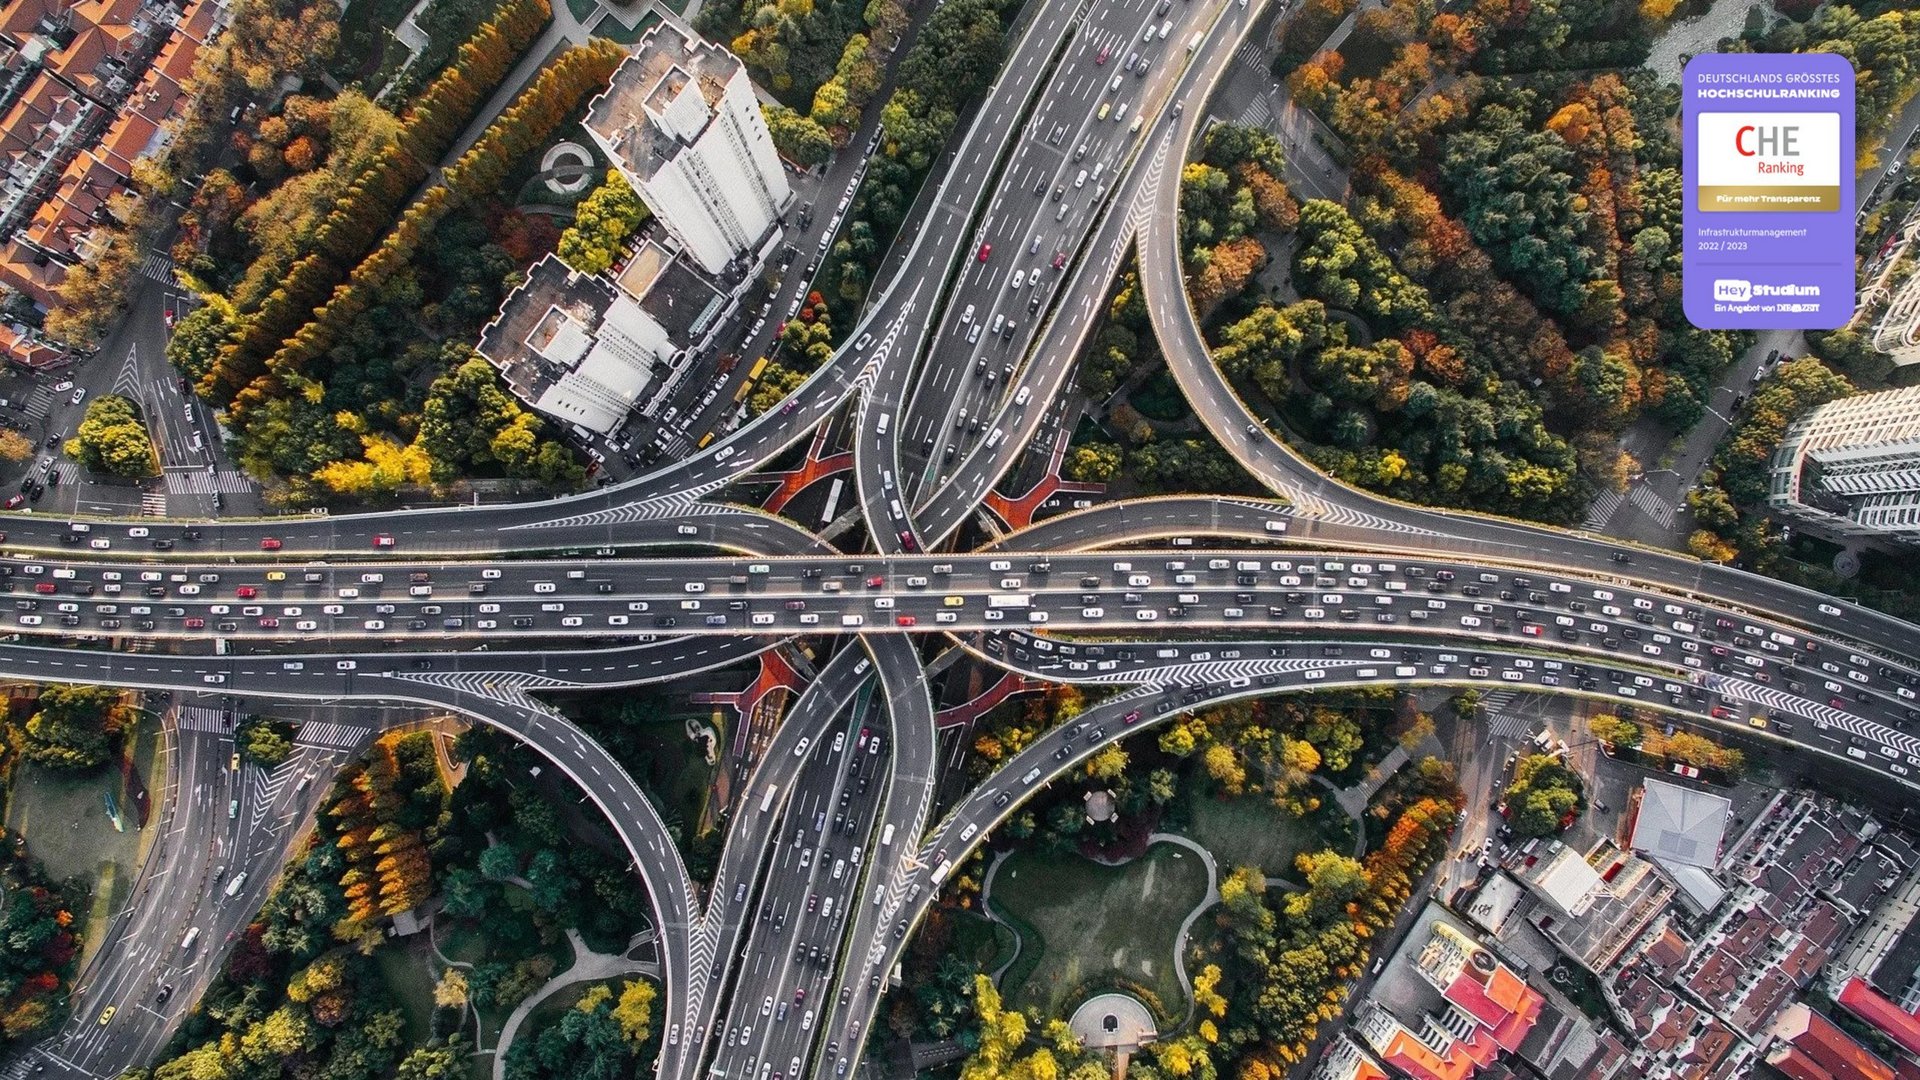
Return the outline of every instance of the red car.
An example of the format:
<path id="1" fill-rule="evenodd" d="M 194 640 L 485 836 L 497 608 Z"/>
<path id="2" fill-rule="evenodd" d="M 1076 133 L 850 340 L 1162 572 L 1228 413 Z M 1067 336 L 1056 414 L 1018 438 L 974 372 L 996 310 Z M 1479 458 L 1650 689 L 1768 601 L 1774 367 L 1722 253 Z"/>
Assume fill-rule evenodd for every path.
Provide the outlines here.
<path id="1" fill-rule="evenodd" d="M 377 548 L 391 548 L 395 546 L 395 538 L 388 534 L 378 534 L 373 537 L 373 545 Z"/>
<path id="2" fill-rule="evenodd" d="M 204 619 L 196 617 L 184 619 L 184 626 L 188 629 L 202 629 L 206 626 Z"/>
<path id="3" fill-rule="evenodd" d="M 908 552 L 913 552 L 917 551 L 917 543 L 910 531 L 904 530 L 898 534 L 904 549 Z"/>
<path id="4" fill-rule="evenodd" d="M 1058 251 L 1054 257 L 1051 264 L 1054 269 L 1059 269 L 1063 268 L 1066 261 L 1066 253 L 1063 251 Z"/>
<path id="5" fill-rule="evenodd" d="M 13 509 L 23 505 L 26 501 L 25 495 L 15 494 L 8 498 L 5 505 L 7 509 Z"/>
<path id="6" fill-rule="evenodd" d="M 258 620 L 258 624 L 260 628 L 269 629 L 274 629 L 279 627 L 279 619 L 275 617 L 263 617 Z"/>
<path id="7" fill-rule="evenodd" d="M 1111 56 L 1111 46 L 1101 48 L 1095 59 L 1097 65 L 1103 66 Z"/>
<path id="8" fill-rule="evenodd" d="M 909 615 L 897 615 L 895 621 L 897 627 L 912 627 L 916 625 L 916 617 Z"/>
<path id="9" fill-rule="evenodd" d="M 885 584 L 885 578 L 880 575 L 875 575 L 868 578 L 866 583 L 869 588 L 882 588 Z"/>
<path id="10" fill-rule="evenodd" d="M 56 592 L 57 588 L 53 582 L 48 581 L 44 581 L 35 584 L 35 592 L 42 594 L 52 594 Z"/>
<path id="11" fill-rule="evenodd" d="M 250 599 L 258 596 L 258 590 L 255 586 L 247 585 L 242 585 L 236 591 L 236 597 L 242 599 Z"/>
<path id="12" fill-rule="evenodd" d="M 992 249 L 991 244 L 983 243 L 978 251 L 977 260 L 983 263 L 987 261 L 991 253 Z"/>
<path id="13" fill-rule="evenodd" d="M 268 551 L 274 551 L 281 550 L 282 546 L 282 541 L 276 538 L 263 538 L 260 544 L 261 550 Z"/>

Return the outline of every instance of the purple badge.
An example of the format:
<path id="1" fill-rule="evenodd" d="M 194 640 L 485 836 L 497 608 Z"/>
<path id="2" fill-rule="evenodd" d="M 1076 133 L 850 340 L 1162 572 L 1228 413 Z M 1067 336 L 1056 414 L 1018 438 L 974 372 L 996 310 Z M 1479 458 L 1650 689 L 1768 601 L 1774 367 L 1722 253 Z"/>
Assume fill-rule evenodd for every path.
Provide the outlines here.
<path id="1" fill-rule="evenodd" d="M 1847 59 L 1827 52 L 1802 54 L 1701 54 L 1687 63 L 1683 76 L 1683 293 L 1685 314 L 1695 326 L 1710 329 L 1834 329 L 1850 320 L 1855 302 L 1854 130 L 1855 74 Z"/>

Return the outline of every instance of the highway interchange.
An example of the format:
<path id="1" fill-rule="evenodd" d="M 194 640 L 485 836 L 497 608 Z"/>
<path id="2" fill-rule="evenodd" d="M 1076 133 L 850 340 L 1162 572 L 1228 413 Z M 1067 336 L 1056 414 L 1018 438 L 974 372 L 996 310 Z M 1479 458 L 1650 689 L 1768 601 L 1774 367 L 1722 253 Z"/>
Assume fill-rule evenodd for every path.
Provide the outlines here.
<path id="1" fill-rule="evenodd" d="M 1180 283 L 1176 233 L 1179 166 L 1227 60 L 1265 13 L 1259 0 L 1035 1 L 1009 46 L 1007 65 L 961 138 L 899 266 L 839 351 L 789 401 L 697 454 L 608 489 L 545 502 L 253 521 L 134 522 L 10 515 L 5 533 L 2 668 L 23 680 L 87 682 L 251 702 L 382 703 L 451 711 L 517 734 L 562 769 L 611 821 L 651 893 L 663 978 L 661 1077 L 843 1076 L 859 1062 L 889 974 L 949 871 L 1027 797 L 1110 741 L 1214 700 L 1343 686 L 1461 684 L 1579 694 L 1732 727 L 1908 783 L 1919 764 L 1920 641 L 1909 624 L 1738 571 L 1525 524 L 1394 504 L 1326 479 L 1258 424 L 1211 364 Z M 1153 325 L 1177 379 L 1216 438 L 1282 501 L 1192 496 L 1097 506 L 1020 530 L 979 551 L 940 551 L 1025 450 L 1064 386 L 1126 252 L 1137 247 Z M 844 640 L 792 707 L 738 797 L 714 882 L 694 883 L 646 795 L 613 757 L 534 693 L 662 682 L 743 661 L 798 636 Z M 1111 686 L 1118 692 L 1016 755 L 936 822 L 935 729 L 921 649 L 931 635 L 1036 678 Z M 849 407 L 859 503 L 875 553 L 843 552 L 792 522 L 725 502 L 727 491 Z M 194 996 L 187 982 L 161 1003 L 150 978 L 91 978 L 76 997 L 74 1022 L 36 1059 L 53 1074 L 100 1076 L 142 1063 Z M 140 970 L 176 949 L 180 923 L 139 911 L 96 970 Z M 283 851 L 260 850 L 242 902 L 199 915 L 211 938 L 253 909 Z M 213 833 L 225 808 L 207 792 L 178 803 L 178 815 Z M 153 652 L 113 651 L 131 637 L 160 642 Z"/>

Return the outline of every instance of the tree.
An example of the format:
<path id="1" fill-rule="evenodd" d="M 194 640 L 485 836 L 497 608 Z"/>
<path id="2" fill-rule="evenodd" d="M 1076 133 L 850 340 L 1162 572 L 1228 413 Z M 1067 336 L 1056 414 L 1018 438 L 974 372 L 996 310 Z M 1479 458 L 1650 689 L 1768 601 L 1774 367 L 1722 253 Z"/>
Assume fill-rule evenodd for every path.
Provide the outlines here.
<path id="1" fill-rule="evenodd" d="M 630 980 L 624 984 L 616 1005 L 610 1014 L 625 1039 L 636 1052 L 650 1038 L 652 1005 L 657 992 L 652 983 L 642 980 Z"/>
<path id="2" fill-rule="evenodd" d="M 76 436 L 65 443 L 65 452 L 89 469 L 130 477 L 143 477 L 155 474 L 157 460 L 152 443 L 135 403 L 120 394 L 106 394 L 93 399 L 76 431 Z"/>
<path id="3" fill-rule="evenodd" d="M 1120 447 L 1110 443 L 1098 442 L 1076 446 L 1063 465 L 1062 472 L 1068 479 L 1079 482 L 1108 482 L 1120 472 L 1122 461 Z"/>
<path id="4" fill-rule="evenodd" d="M 1527 754 L 1517 760 L 1514 771 L 1514 778 L 1505 795 L 1508 808 L 1508 820 L 1517 836 L 1528 837 L 1547 836 L 1559 832 L 1563 819 L 1578 808 L 1580 801 L 1578 776 L 1556 757 L 1549 755 Z"/>
<path id="5" fill-rule="evenodd" d="M 236 733 L 240 755 L 252 763 L 271 769 L 288 760 L 294 749 L 292 741 L 279 725 L 265 718 L 256 716 L 248 719 Z"/>
<path id="6" fill-rule="evenodd" d="M 488 847 L 481 853 L 478 864 L 478 868 L 481 874 L 491 880 L 500 881 L 519 876 L 520 860 L 518 855 L 511 846 L 503 843 L 497 843 Z"/>
<path id="7" fill-rule="evenodd" d="M 575 270 L 588 274 L 597 274 L 609 268 L 621 255 L 625 242 L 649 218 L 648 210 L 619 169 L 609 169 L 602 183 L 577 206 L 572 224 L 561 234 L 557 247 L 557 255 Z"/>
<path id="8" fill-rule="evenodd" d="M 834 146 L 833 138 L 823 126 L 813 118 L 778 104 L 762 104 L 761 110 L 776 148 L 781 155 L 803 168 L 810 168 L 824 164 L 831 156 Z M 816 95 L 816 112 L 820 107 Z"/>
<path id="9" fill-rule="evenodd" d="M 1588 723 L 1588 730 L 1597 739 L 1615 748 L 1631 749 L 1639 745 L 1642 735 L 1641 726 L 1608 713 L 1592 716 Z"/>
<path id="10" fill-rule="evenodd" d="M 468 982 L 464 972 L 456 968 L 448 968 L 436 983 L 433 992 L 434 1003 L 438 1008 L 462 1009 L 466 1006 L 469 996 Z"/>
<path id="11" fill-rule="evenodd" d="M 1696 557 L 1708 562 L 1727 563 L 1738 557 L 1739 551 L 1733 544 L 1721 538 L 1707 528 L 1693 530 L 1688 539 L 1687 550 Z"/>
<path id="12" fill-rule="evenodd" d="M 398 1080 L 455 1080 L 468 1074 L 470 1058 L 465 1044 L 457 1040 L 453 1043 L 417 1047 L 398 1063 L 396 1076 Z"/>
<path id="13" fill-rule="evenodd" d="M 34 456 L 35 446 L 19 432 L 9 429 L 0 430 L 0 460 L 15 464 L 29 460 Z"/>
<path id="14" fill-rule="evenodd" d="M 212 371 L 222 346 L 227 341 L 232 329 L 225 300 L 217 299 L 197 307 L 177 319 L 166 347 L 168 361 L 189 380 L 198 383 Z"/>
<path id="15" fill-rule="evenodd" d="M 132 714 L 122 702 L 120 692 L 108 687 L 46 686 L 35 703 L 35 711 L 26 724 L 25 756 L 36 763 L 62 769 L 87 769 L 105 762 Z"/>

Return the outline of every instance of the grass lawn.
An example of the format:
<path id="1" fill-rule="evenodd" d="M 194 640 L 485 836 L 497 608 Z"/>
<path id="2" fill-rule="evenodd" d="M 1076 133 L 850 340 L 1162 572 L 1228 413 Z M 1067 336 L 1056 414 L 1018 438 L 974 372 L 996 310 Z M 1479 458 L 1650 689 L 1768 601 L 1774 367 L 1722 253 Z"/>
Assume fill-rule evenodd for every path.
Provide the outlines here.
<path id="1" fill-rule="evenodd" d="M 1189 416 L 1191 411 L 1176 382 L 1165 367 L 1160 366 L 1127 396 L 1129 403 L 1144 416 L 1151 420 L 1162 422 L 1176 422 Z"/>
<path id="2" fill-rule="evenodd" d="M 1299 852 L 1324 847 L 1328 841 L 1317 836 L 1311 821 L 1294 816 L 1253 795 L 1227 800 L 1215 799 L 1196 791 L 1197 785 L 1188 784 L 1186 812 L 1190 823 L 1183 831 L 1212 852 L 1224 875 L 1231 866 L 1258 865 L 1266 876 L 1292 876 L 1294 858 Z"/>
<path id="3" fill-rule="evenodd" d="M 1002 923 L 988 919 L 976 911 L 964 910 L 956 913 L 952 918 L 952 953 L 983 971 L 991 972 L 1012 955 L 1015 933 Z"/>
<path id="4" fill-rule="evenodd" d="M 1184 918 L 1205 895 L 1205 869 L 1195 856 L 1170 845 L 1155 845 L 1141 859 L 1113 868 L 1079 858 L 1024 852 L 1011 856 L 995 876 L 992 898 L 995 908 L 1031 925 L 1040 942 L 1026 941 L 1018 968 L 1025 972 L 1018 986 L 1002 988 L 1011 1007 L 1038 1006 L 1044 1016 L 1063 1016 L 1073 1004 L 1064 997 L 1092 977 L 1113 973 L 1150 988 L 1169 1009 L 1179 1010 L 1185 997 L 1173 974 L 1173 937 Z M 1025 950 L 1039 944 L 1040 954 L 1030 958 Z"/>
<path id="5" fill-rule="evenodd" d="M 435 964 L 424 936 L 390 941 L 373 953 L 384 983 L 402 1008 L 405 1019 L 405 1037 L 409 1046 L 424 1042 L 430 1033 L 434 1009 L 433 990 L 436 981 Z"/>
<path id="6" fill-rule="evenodd" d="M 149 815 L 156 815 L 165 779 L 159 772 L 161 732 L 158 723 L 143 713 L 126 738 L 133 776 L 130 783 L 114 762 L 79 774 L 22 762 L 14 772 L 6 809 L 6 827 L 26 839 L 29 854 L 41 861 L 51 879 L 79 878 L 90 891 L 90 906 L 85 915 L 83 965 L 103 938 L 106 922 L 124 905 L 133 885 L 143 851 L 152 835 L 152 820 L 141 826 L 132 793 L 143 789 L 147 794 Z M 106 798 L 110 793 L 118 810 L 117 819 L 108 815 Z"/>
<path id="7" fill-rule="evenodd" d="M 620 44 L 630 45 L 635 43 L 650 29 L 662 21 L 659 13 L 649 10 L 629 28 L 611 13 L 604 16 L 593 28 L 593 35 L 612 40 Z M 687 5 L 687 0 L 663 0 L 663 4 L 678 14 L 683 14 Z"/>

